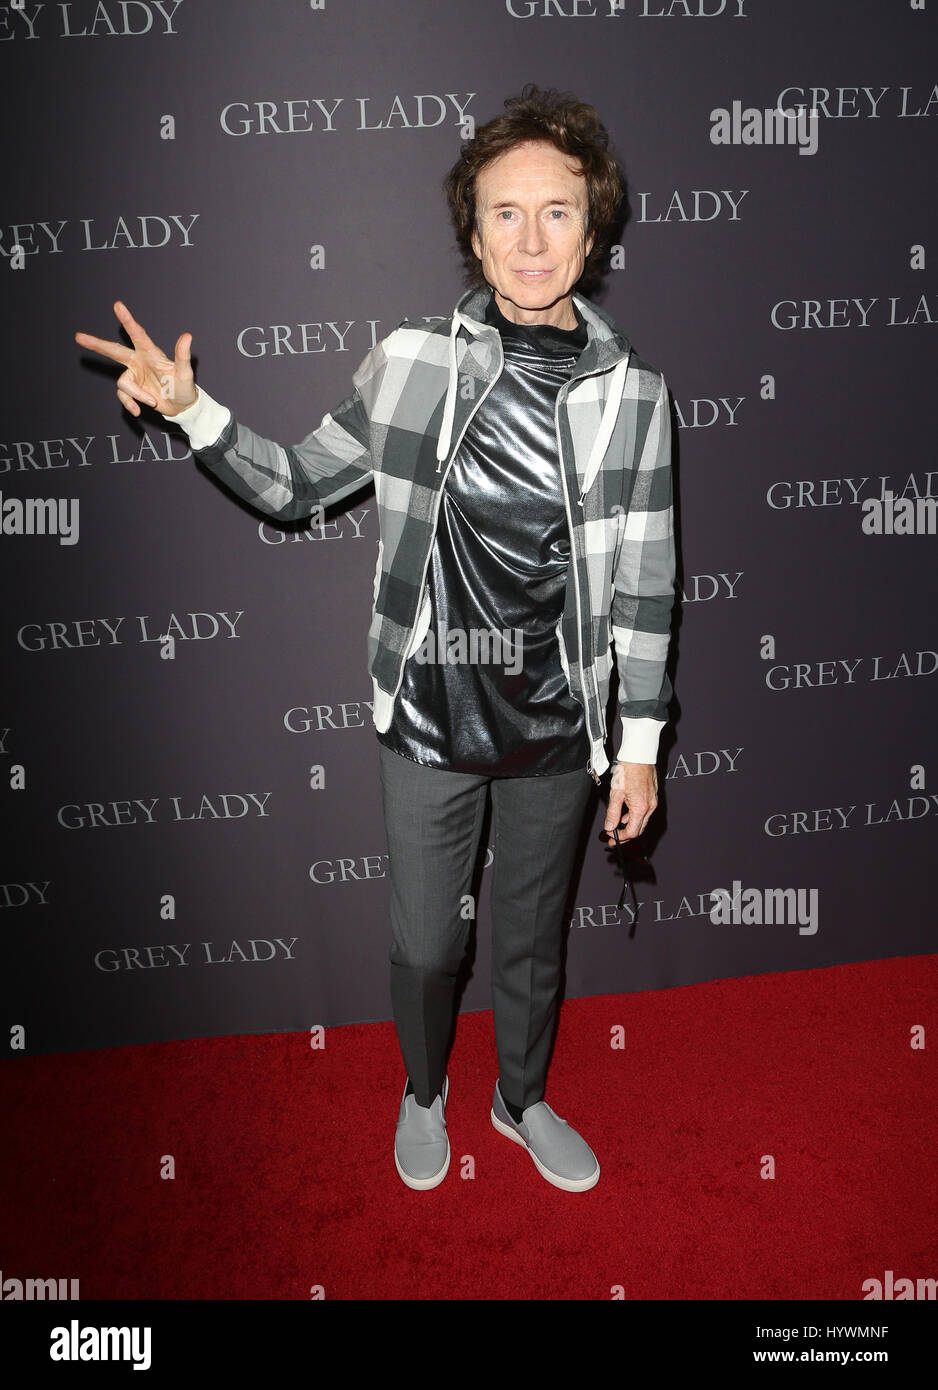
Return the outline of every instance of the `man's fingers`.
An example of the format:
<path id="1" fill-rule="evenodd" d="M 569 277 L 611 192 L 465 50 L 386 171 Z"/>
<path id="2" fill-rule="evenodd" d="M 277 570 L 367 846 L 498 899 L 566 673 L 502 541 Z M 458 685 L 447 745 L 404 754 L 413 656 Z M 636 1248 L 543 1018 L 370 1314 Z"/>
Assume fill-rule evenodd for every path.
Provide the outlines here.
<path id="1" fill-rule="evenodd" d="M 159 350 L 144 329 L 133 317 L 125 305 L 120 301 L 116 301 L 113 306 L 115 314 L 124 328 L 137 350 L 148 350 L 159 354 Z M 91 335 L 79 332 L 74 335 L 77 343 L 125 364 L 132 360 L 135 352 L 120 342 L 101 339 Z"/>
<path id="2" fill-rule="evenodd" d="M 636 811 L 634 817 L 637 828 L 634 833 L 634 836 L 630 835 L 629 838 L 638 838 L 645 830 L 657 806 L 657 799 L 647 803 L 643 803 Z M 634 819 L 630 813 L 629 822 L 630 828 Z"/>
<path id="3" fill-rule="evenodd" d="M 619 830 L 619 841 L 638 839 L 643 832 L 650 818 L 651 812 L 643 816 L 631 811 L 627 815 L 625 827 Z"/>
<path id="4" fill-rule="evenodd" d="M 117 381 L 119 395 L 122 392 L 152 407 L 156 406 L 156 400 L 150 392 L 137 384 L 129 373 L 124 373 Z"/>
<path id="5" fill-rule="evenodd" d="M 607 812 L 604 823 L 604 832 L 611 837 L 613 830 L 619 823 L 626 809 L 623 795 L 617 795 L 613 790 L 610 796 L 607 807 Z"/>
<path id="6" fill-rule="evenodd" d="M 133 359 L 133 351 L 120 343 L 101 339 L 81 332 L 76 332 L 74 336 L 75 340 L 79 345 L 90 349 L 125 365 Z"/>
<path id="7" fill-rule="evenodd" d="M 159 351 L 141 325 L 135 320 L 126 306 L 120 301 L 116 301 L 114 305 L 114 311 L 134 344 L 135 348 Z"/>
<path id="8" fill-rule="evenodd" d="M 120 401 L 129 412 L 134 415 L 139 416 L 140 412 L 139 406 L 136 403 L 129 395 L 118 388 L 117 394 Z"/>
<path id="9" fill-rule="evenodd" d="M 177 371 L 184 370 L 191 370 L 191 352 L 192 334 L 187 332 L 180 335 L 176 343 L 174 353 L 174 365 Z"/>
<path id="10" fill-rule="evenodd" d="M 625 802 L 624 798 L 614 798 L 610 799 L 605 821 L 604 828 L 610 848 L 615 846 L 613 831 L 619 827 L 619 840 L 631 838 L 634 831 L 630 833 L 629 827 L 633 824 L 633 819 L 629 808 Z M 624 821 L 626 826 L 620 828 L 620 823 Z"/>
<path id="11" fill-rule="evenodd" d="M 615 844 L 613 831 L 619 827 L 619 841 L 638 838 L 644 831 L 657 805 L 657 800 L 649 802 L 634 796 L 628 805 L 624 798 L 618 801 L 611 798 L 604 824 L 604 830 L 611 845 Z M 624 820 L 624 826 L 619 825 Z"/>
<path id="12" fill-rule="evenodd" d="M 184 382 L 192 381 L 192 334 L 179 334 L 176 343 L 172 366 L 179 381 Z"/>

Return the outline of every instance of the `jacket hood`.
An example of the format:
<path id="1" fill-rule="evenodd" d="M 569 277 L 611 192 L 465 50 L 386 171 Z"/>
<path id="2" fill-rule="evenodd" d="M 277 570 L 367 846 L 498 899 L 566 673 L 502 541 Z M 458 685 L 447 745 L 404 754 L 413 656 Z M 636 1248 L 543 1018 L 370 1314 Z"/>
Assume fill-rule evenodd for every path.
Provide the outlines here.
<path id="1" fill-rule="evenodd" d="M 613 429 L 631 352 L 630 343 L 607 315 L 590 301 L 574 294 L 573 299 L 586 324 L 588 339 L 574 370 L 574 377 L 612 370 L 612 377 L 606 397 L 602 418 L 587 464 L 580 501 L 598 472 Z M 439 473 L 451 447 L 458 377 L 456 343 L 460 326 L 476 337 L 497 334 L 497 329 L 484 322 L 484 313 L 493 291 L 489 286 L 467 291 L 457 303 L 448 331 L 449 375 L 441 428 L 436 451 Z"/>
<path id="2" fill-rule="evenodd" d="M 588 342 L 577 364 L 577 374 L 610 368 L 631 351 L 631 343 L 610 317 L 598 306 L 584 297 L 574 293 L 572 297 L 587 326 Z M 454 320 L 460 320 L 472 332 L 492 329 L 484 321 L 485 309 L 494 291 L 487 285 L 466 292 L 459 300 L 454 311 Z"/>

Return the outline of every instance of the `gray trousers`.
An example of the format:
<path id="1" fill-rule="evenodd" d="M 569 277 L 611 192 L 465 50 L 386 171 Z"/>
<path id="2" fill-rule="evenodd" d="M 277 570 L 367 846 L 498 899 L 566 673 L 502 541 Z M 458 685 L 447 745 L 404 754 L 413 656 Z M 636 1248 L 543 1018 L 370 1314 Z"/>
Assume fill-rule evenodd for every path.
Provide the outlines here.
<path id="1" fill-rule="evenodd" d="M 442 1089 L 452 1028 L 455 990 L 475 910 L 469 904 L 489 785 L 491 789 L 495 841 L 491 893 L 492 941 L 492 1002 L 502 1098 L 523 1109 L 543 1099 L 561 982 L 561 959 L 565 928 L 564 908 L 586 809 L 595 787 L 586 770 L 541 777 L 486 777 L 427 768 L 378 745 L 382 794 L 388 842 L 391 891 L 391 1000 L 400 1047 L 418 1104 L 428 1106 Z"/>

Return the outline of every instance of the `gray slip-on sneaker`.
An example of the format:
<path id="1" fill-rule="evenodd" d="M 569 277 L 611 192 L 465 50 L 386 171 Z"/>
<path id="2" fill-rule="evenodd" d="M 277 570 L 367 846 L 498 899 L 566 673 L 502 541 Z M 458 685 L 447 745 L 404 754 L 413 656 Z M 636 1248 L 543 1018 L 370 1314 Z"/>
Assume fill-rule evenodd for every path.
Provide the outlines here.
<path id="1" fill-rule="evenodd" d="M 437 1096 L 429 1108 L 419 1107 L 413 1094 L 404 1097 L 401 1104 L 395 1138 L 394 1151 L 395 1164 L 400 1177 L 407 1186 L 416 1190 L 432 1189 L 444 1180 L 450 1164 L 450 1147 L 445 1121 L 445 1107 L 449 1086 L 447 1075 L 442 1094 Z"/>
<path id="2" fill-rule="evenodd" d="M 595 1187 L 600 1175 L 600 1167 L 594 1154 L 584 1139 L 543 1100 L 522 1111 L 522 1121 L 517 1123 L 506 1109 L 497 1081 L 490 1118 L 496 1130 L 527 1149 L 537 1169 L 549 1183 L 566 1191 L 581 1192 Z"/>

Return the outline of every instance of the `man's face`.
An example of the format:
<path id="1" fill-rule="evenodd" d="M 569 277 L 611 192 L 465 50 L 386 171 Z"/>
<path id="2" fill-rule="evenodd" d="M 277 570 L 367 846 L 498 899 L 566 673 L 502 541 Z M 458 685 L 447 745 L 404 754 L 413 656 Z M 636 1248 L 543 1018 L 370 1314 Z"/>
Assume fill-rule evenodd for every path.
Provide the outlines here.
<path id="1" fill-rule="evenodd" d="M 569 296 L 582 271 L 594 238 L 587 232 L 588 198 L 586 179 L 572 168 L 573 161 L 550 143 L 532 142 L 517 146 L 485 167 L 476 178 L 476 226 L 471 243 L 503 314 L 514 322 L 572 328 L 577 324 Z"/>

